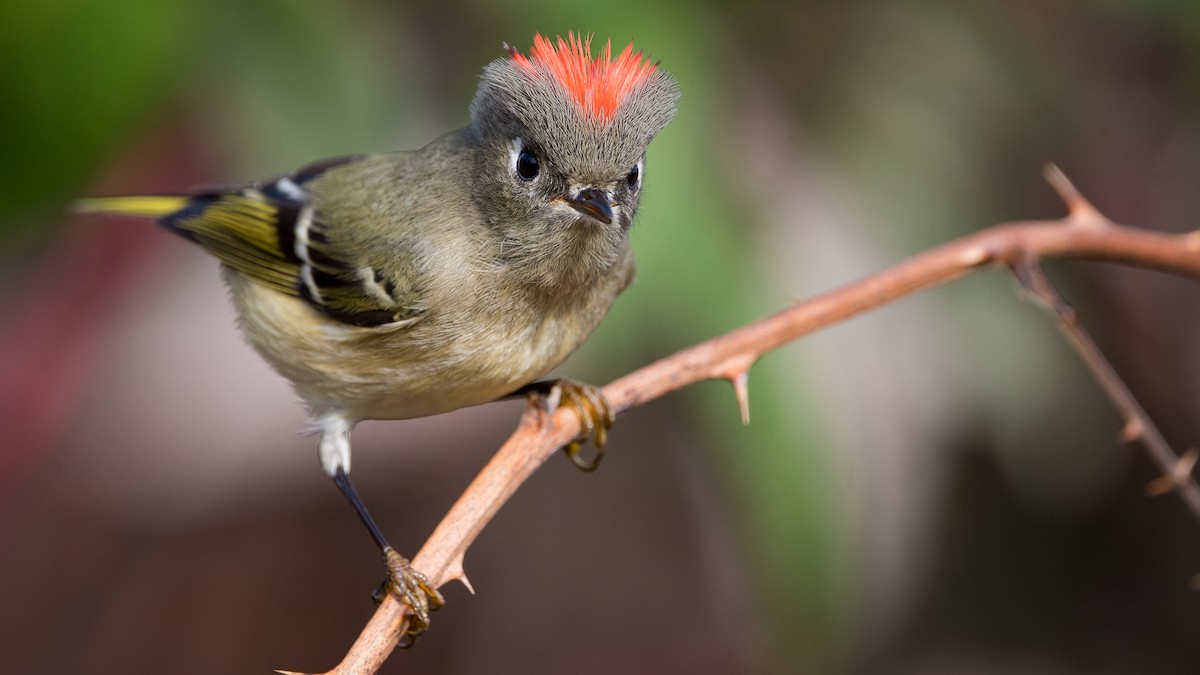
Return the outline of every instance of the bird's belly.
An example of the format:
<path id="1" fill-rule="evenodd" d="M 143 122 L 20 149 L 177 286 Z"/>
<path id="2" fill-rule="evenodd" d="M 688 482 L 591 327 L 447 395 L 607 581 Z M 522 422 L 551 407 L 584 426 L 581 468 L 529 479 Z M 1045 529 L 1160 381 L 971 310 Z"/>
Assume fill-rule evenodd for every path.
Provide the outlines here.
<path id="1" fill-rule="evenodd" d="M 253 347 L 291 383 L 315 417 L 334 411 L 351 419 L 404 419 L 425 416 L 493 401 L 546 374 L 568 356 L 590 332 L 592 325 L 581 326 L 577 316 L 566 322 L 542 315 L 522 317 L 509 316 L 507 321 L 489 323 L 485 334 L 433 317 L 424 318 L 415 325 L 390 332 L 345 325 L 318 314 L 298 298 L 282 297 L 267 289 L 245 288 L 234 297 L 244 302 L 260 292 L 270 294 L 254 311 L 241 311 L 244 331 Z"/>
<path id="2" fill-rule="evenodd" d="M 335 412 L 349 419 L 404 419 L 425 416 L 493 401 L 548 373 L 578 347 L 604 315 L 609 302 L 558 308 L 509 306 L 485 319 L 467 311 L 455 316 L 428 315 L 410 326 L 389 330 L 350 326 L 321 315 L 301 299 L 283 295 L 232 274 L 227 274 L 245 334 L 254 348 L 289 381 L 315 417 Z"/>
<path id="3" fill-rule="evenodd" d="M 360 419 L 403 419 L 430 415 L 493 401 L 544 375 L 564 359 L 578 344 L 573 340 L 564 340 L 564 335 L 529 329 L 518 335 L 497 334 L 487 341 L 453 340 L 442 343 L 431 353 L 427 352 L 419 359 L 405 359 L 399 353 L 391 363 L 381 362 L 377 356 L 355 359 L 338 369 L 338 375 L 320 385 L 320 389 L 338 388 L 341 405 L 350 416 Z M 374 363 L 374 367 L 362 368 L 365 363 Z M 355 382 L 348 388 L 346 382 Z"/>

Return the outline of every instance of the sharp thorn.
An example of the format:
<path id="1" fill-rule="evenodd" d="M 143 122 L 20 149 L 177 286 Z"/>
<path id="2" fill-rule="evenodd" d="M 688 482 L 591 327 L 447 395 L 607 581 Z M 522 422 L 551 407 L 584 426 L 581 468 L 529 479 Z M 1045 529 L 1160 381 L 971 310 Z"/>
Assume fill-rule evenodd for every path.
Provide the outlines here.
<path id="1" fill-rule="evenodd" d="M 1145 494 L 1149 497 L 1158 497 L 1173 491 L 1174 487 L 1171 477 L 1167 476 L 1161 476 L 1148 482 L 1145 488 Z"/>
<path id="2" fill-rule="evenodd" d="M 1107 221 L 1095 208 L 1078 190 L 1057 165 L 1051 163 L 1046 165 L 1044 172 L 1045 178 L 1067 206 L 1070 218 L 1091 226 L 1103 224 Z"/>
<path id="3" fill-rule="evenodd" d="M 1141 422 L 1136 419 L 1130 419 L 1124 426 L 1119 433 L 1119 438 L 1122 443 L 1130 443 L 1140 438 L 1143 433 L 1143 427 Z"/>
<path id="4" fill-rule="evenodd" d="M 1175 465 L 1170 472 L 1147 483 L 1146 492 L 1148 496 L 1159 496 L 1173 491 L 1178 488 L 1185 486 L 1191 479 L 1192 472 L 1200 456 L 1200 452 L 1192 448 L 1176 461 Z"/>
<path id="5" fill-rule="evenodd" d="M 472 595 L 476 593 L 466 574 L 463 567 L 463 558 L 461 554 L 450 562 L 445 571 L 443 578 L 447 581 L 452 580 L 456 580 L 462 583 Z"/>
<path id="6" fill-rule="evenodd" d="M 735 395 L 737 399 L 743 425 L 748 425 L 750 420 L 749 415 L 748 384 L 748 370 L 743 370 L 738 373 L 728 378 L 734 389 Z"/>
<path id="7" fill-rule="evenodd" d="M 454 578 L 461 582 L 472 595 L 477 594 L 473 586 L 468 578 L 465 574 L 461 574 Z"/>

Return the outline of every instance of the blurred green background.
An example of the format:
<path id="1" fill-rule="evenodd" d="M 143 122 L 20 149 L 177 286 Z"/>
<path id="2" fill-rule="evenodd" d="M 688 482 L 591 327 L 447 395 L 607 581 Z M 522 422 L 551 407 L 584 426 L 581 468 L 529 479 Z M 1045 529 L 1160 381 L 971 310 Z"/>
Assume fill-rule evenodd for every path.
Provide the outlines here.
<path id="1" fill-rule="evenodd" d="M 0 668 L 7 672 L 260 672 L 332 668 L 369 616 L 378 563 L 358 524 L 319 470 L 301 410 L 284 384 L 240 342 L 212 260 L 149 224 L 68 217 L 63 205 L 79 195 L 164 191 L 265 177 L 329 155 L 416 147 L 464 123 L 479 70 L 508 43 L 527 51 L 533 34 L 581 31 L 644 48 L 681 82 L 680 115 L 650 148 L 643 206 L 633 236 L 640 276 L 564 374 L 603 383 L 637 366 L 954 237 L 1006 220 L 1058 217 L 1064 210 L 1040 176 L 1044 162 L 1056 161 L 1109 218 L 1167 232 L 1196 228 L 1200 209 L 1200 5 L 1192 0 L 738 2 L 437 2 L 9 0 L 0 9 L 0 603 Z M 552 461 L 509 504 L 466 557 L 477 598 L 451 587 L 448 605 L 414 651 L 394 655 L 382 672 L 659 673 L 1175 673 L 1200 669 L 1200 595 L 1188 588 L 1200 567 L 1200 527 L 1173 498 L 1144 498 L 1154 467 L 1115 439 L 1120 422 L 1047 320 L 995 271 L 904 301 L 771 354 L 751 372 L 752 425 L 742 428 L 729 386 L 705 383 L 620 419 L 602 472 L 586 477 Z M 1195 282 L 1111 266 L 1051 262 L 1048 270 L 1177 450 L 1200 439 L 1200 291 Z M 397 546 L 411 554 L 517 420 L 517 402 L 407 422 L 363 423 L 356 433 L 356 482 Z"/>

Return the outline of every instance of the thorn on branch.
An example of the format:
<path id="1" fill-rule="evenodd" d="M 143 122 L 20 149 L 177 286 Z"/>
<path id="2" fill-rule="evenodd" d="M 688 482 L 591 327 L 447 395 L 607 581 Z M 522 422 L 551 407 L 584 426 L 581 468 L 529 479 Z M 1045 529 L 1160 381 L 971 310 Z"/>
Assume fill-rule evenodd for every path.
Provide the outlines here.
<path id="1" fill-rule="evenodd" d="M 739 373 L 728 378 L 734 389 L 738 403 L 743 425 L 749 425 L 748 379 L 748 370 L 744 370 Z"/>
<path id="2" fill-rule="evenodd" d="M 463 584 L 472 595 L 475 595 L 475 590 L 468 578 L 463 567 L 463 555 L 461 552 L 457 557 L 450 562 L 444 574 L 446 581 L 457 580 Z"/>
<path id="3" fill-rule="evenodd" d="M 1044 175 L 1046 179 L 1064 202 L 1068 209 L 1070 219 L 1091 227 L 1103 226 L 1109 221 L 1083 196 L 1057 165 L 1050 163 L 1044 168 Z"/>
<path id="4" fill-rule="evenodd" d="M 1153 497 L 1169 493 L 1186 486 L 1190 483 L 1192 472 L 1200 455 L 1196 448 L 1192 448 L 1187 451 L 1175 464 L 1172 470 L 1168 473 L 1148 483 L 1146 489 L 1147 495 Z"/>
<path id="5" fill-rule="evenodd" d="M 749 425 L 748 373 L 758 357 L 753 354 L 741 354 L 717 366 L 714 371 L 710 371 L 710 377 L 727 380 L 733 387 L 737 400 L 743 425 Z"/>
<path id="6" fill-rule="evenodd" d="M 1133 418 L 1128 420 L 1119 433 L 1119 440 L 1123 443 L 1131 443 L 1140 439 L 1144 436 L 1144 427 L 1139 419 Z"/>
<path id="7" fill-rule="evenodd" d="M 464 573 L 454 577 L 450 577 L 451 581 L 455 579 L 462 583 L 471 594 L 475 596 L 476 592 L 473 586 L 467 576 Z"/>

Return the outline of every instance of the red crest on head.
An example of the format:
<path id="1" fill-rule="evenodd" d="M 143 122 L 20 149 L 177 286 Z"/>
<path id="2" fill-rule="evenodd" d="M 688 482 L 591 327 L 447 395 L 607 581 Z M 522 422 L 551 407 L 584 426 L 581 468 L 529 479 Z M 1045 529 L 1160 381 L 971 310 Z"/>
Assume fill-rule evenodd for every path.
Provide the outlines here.
<path id="1" fill-rule="evenodd" d="M 632 41 L 614 60 L 611 53 L 611 40 L 607 41 L 595 60 L 591 55 L 590 46 L 591 38 L 582 38 L 569 31 L 567 41 L 558 36 L 556 44 L 539 34 L 535 35 L 529 58 L 510 48 L 512 61 L 532 74 L 537 63 L 546 68 L 581 107 L 591 115 L 603 121 L 611 120 L 625 96 L 640 82 L 656 70 L 656 65 L 643 58 L 642 51 L 634 52 Z"/>

